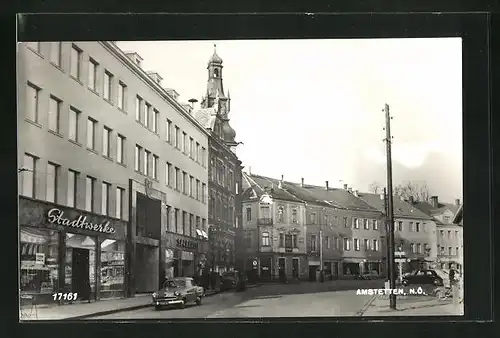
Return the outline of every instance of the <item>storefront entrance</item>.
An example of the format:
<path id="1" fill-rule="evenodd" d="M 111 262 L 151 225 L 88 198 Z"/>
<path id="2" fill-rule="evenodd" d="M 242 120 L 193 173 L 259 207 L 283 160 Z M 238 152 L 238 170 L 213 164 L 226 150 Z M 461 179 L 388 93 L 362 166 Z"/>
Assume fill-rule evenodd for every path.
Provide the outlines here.
<path id="1" fill-rule="evenodd" d="M 292 263 L 292 275 L 294 279 L 298 279 L 299 277 L 299 259 L 297 258 L 293 258 Z"/>
<path id="2" fill-rule="evenodd" d="M 72 292 L 78 293 L 78 298 L 82 300 L 90 300 L 91 298 L 90 273 L 89 275 L 89 249 L 73 248 L 72 251 L 72 275 L 71 280 Z"/>

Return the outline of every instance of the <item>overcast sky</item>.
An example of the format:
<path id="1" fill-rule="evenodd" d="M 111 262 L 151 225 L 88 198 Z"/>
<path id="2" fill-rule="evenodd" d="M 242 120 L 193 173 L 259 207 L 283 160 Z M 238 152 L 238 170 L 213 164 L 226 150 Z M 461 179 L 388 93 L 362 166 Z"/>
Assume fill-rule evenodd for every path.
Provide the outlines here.
<path id="1" fill-rule="evenodd" d="M 222 73 L 225 91 L 231 90 L 231 123 L 237 134 L 237 140 L 245 144 L 239 146 L 238 155 L 246 168 L 251 167 L 252 173 L 279 178 L 283 173 L 285 180 L 298 181 L 303 177 L 306 183 L 323 185 L 327 179 L 331 186 L 340 186 L 344 183 L 364 192 L 373 181 L 384 183 L 386 178 L 384 131 L 385 117 L 382 111 L 385 103 L 389 103 L 392 116 L 394 185 L 406 180 L 426 182 L 432 195 L 438 195 L 443 202 L 462 197 L 462 109 L 461 38 L 440 38 L 436 39 L 295 40 L 262 40 L 147 42 L 119 42 L 120 49 L 137 51 L 143 58 L 144 69 L 158 71 L 163 78 L 163 86 L 173 88 L 180 94 L 180 102 L 194 97 L 199 100 L 206 90 L 207 74 L 207 63 L 217 43 L 217 53 L 224 60 Z"/>

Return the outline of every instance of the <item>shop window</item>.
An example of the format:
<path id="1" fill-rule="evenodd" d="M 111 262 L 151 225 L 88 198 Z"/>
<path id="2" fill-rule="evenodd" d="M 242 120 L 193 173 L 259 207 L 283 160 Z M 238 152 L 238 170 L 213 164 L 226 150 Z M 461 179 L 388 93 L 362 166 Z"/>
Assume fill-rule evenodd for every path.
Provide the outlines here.
<path id="1" fill-rule="evenodd" d="M 119 293 L 124 292 L 125 259 L 125 243 L 110 239 L 100 239 L 101 255 L 100 282 L 100 298 L 123 296 Z"/>
<path id="2" fill-rule="evenodd" d="M 262 246 L 270 246 L 270 236 L 269 232 L 263 232 L 262 235 Z"/>
<path id="3" fill-rule="evenodd" d="M 96 237 L 66 233 L 66 248 L 65 273 L 65 289 L 70 292 L 77 293 L 79 300 L 91 300 L 95 299 L 96 283 L 96 255 L 95 251 L 96 247 Z"/>
<path id="4" fill-rule="evenodd" d="M 58 292 L 59 288 L 58 272 L 59 262 L 58 252 L 59 246 L 59 239 L 57 231 L 31 228 L 20 226 L 20 287 L 21 293 L 37 294 L 46 299 L 37 299 L 42 302 L 52 300 L 52 293 Z"/>

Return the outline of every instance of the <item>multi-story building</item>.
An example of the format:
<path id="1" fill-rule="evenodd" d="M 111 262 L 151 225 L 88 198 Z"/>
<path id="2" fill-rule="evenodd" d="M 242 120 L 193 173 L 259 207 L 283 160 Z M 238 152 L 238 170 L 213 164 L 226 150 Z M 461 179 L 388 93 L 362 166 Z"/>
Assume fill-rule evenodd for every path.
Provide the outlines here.
<path id="1" fill-rule="evenodd" d="M 459 246 L 459 250 L 458 267 L 459 271 L 463 274 L 463 255 L 464 257 L 463 248 L 463 230 L 460 233 L 461 235 L 458 242 Z M 453 223 L 460 226 L 463 229 L 463 204 L 460 204 L 460 206 L 453 218 Z"/>
<path id="2" fill-rule="evenodd" d="M 459 210 L 461 205 L 459 199 L 455 200 L 455 204 L 449 203 L 441 203 L 437 196 L 432 196 L 429 202 L 417 202 L 412 204 L 417 208 L 433 218 L 436 224 L 437 245 L 437 266 L 443 269 L 447 269 L 454 268 L 461 269 L 460 257 L 463 257 L 462 248 L 463 229 L 462 226 L 453 222 L 455 216 Z"/>
<path id="3" fill-rule="evenodd" d="M 404 272 L 413 270 L 420 267 L 426 266 L 436 261 L 437 252 L 436 249 L 436 225 L 433 219 L 415 207 L 411 205 L 411 203 L 394 196 L 393 201 L 395 241 L 396 251 L 406 253 L 399 258 L 408 260 L 402 266 Z M 360 198 L 378 210 L 385 213 L 385 208 L 384 195 L 373 194 L 369 193 L 357 193 Z"/>
<path id="4" fill-rule="evenodd" d="M 239 191 L 241 187 L 241 163 L 236 154 L 236 146 L 240 143 L 235 141 L 236 133 L 229 123 L 230 99 L 229 91 L 226 97 L 223 87 L 222 65 L 223 61 L 215 51 L 208 63 L 208 79 L 206 95 L 202 99 L 200 109 L 194 112 L 195 118 L 205 127 L 209 134 L 208 151 L 209 164 L 208 193 L 209 248 L 208 261 L 208 266 L 216 271 L 221 273 L 234 268 L 236 263 L 235 246 L 235 231 L 241 221 L 241 203 L 239 199 Z"/>
<path id="5" fill-rule="evenodd" d="M 278 280 L 281 271 L 290 279 L 306 279 L 308 268 L 306 248 L 306 229 L 305 224 L 306 210 L 305 203 L 287 191 L 280 182 L 265 177 L 243 173 L 243 192 L 241 197 L 243 206 L 243 217 L 241 231 L 243 237 L 242 246 L 238 248 L 239 254 L 243 263 L 243 268 L 251 278 L 259 277 L 261 281 L 272 280 Z"/>
<path id="6" fill-rule="evenodd" d="M 50 301 L 52 292 L 72 291 L 84 298 L 93 299 L 155 290 L 164 277 L 172 275 L 191 275 L 205 252 L 208 214 L 206 186 L 208 179 L 207 159 L 208 135 L 206 129 L 161 86 L 161 78 L 157 73 L 143 71 L 138 53 L 124 53 L 113 42 L 35 42 L 18 44 L 18 146 L 20 209 L 22 291 L 46 295 Z M 189 144 L 198 144 L 198 156 L 193 156 Z"/>
<path id="7" fill-rule="evenodd" d="M 317 270 L 323 270 L 326 276 L 346 278 L 373 271 L 383 275 L 385 268 L 382 260 L 385 255 L 384 246 L 384 230 L 381 225 L 382 213 L 357 197 L 355 193 L 344 184 L 344 189 L 332 188 L 326 181 L 323 187 L 305 184 L 303 178 L 300 183 L 285 182 L 284 186 L 295 196 L 304 201 L 307 205 L 306 214 L 306 223 L 308 238 L 308 250 L 309 278 L 312 280 L 316 279 Z M 320 251 L 324 267 L 320 268 Z"/>

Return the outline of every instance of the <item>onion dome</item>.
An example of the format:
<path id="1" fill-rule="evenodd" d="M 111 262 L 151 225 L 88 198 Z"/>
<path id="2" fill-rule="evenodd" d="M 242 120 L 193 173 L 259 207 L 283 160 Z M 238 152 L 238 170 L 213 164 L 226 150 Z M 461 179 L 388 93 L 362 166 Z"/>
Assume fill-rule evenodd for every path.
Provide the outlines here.
<path id="1" fill-rule="evenodd" d="M 216 45 L 214 45 L 214 52 L 210 59 L 209 59 L 208 63 L 210 64 L 214 63 L 218 64 L 222 64 L 223 62 L 222 58 L 216 53 Z"/>
<path id="2" fill-rule="evenodd" d="M 236 133 L 234 129 L 228 124 L 230 123 L 224 123 L 222 130 L 223 134 L 224 140 L 229 143 L 234 143 L 235 141 Z"/>

